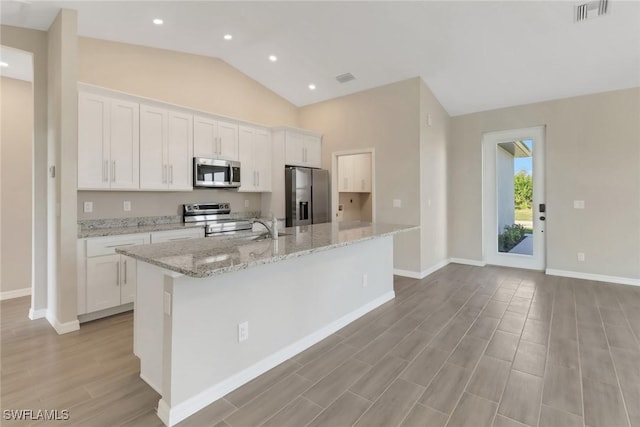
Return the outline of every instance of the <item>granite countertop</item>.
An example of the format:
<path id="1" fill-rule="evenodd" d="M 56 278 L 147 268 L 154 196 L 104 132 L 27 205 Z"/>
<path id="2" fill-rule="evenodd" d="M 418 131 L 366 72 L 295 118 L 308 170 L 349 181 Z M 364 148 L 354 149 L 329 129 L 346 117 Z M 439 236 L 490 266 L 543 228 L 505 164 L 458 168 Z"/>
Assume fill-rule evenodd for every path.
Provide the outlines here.
<path id="1" fill-rule="evenodd" d="M 86 238 L 110 236 L 127 234 L 144 233 L 159 231 L 178 230 L 188 228 L 203 228 L 206 226 L 201 223 L 187 223 L 177 222 L 175 223 L 153 224 L 129 226 L 115 227 L 88 229 L 81 229 L 78 233 L 78 238 Z"/>
<path id="2" fill-rule="evenodd" d="M 173 242 L 118 248 L 117 252 L 160 267 L 192 277 L 205 278 L 264 264 L 272 263 L 381 237 L 418 229 L 418 226 L 357 222 L 319 224 L 281 229 L 282 235 L 276 240 L 268 239 L 256 241 L 246 240 L 246 235 L 233 239 L 203 238 L 177 242 Z M 263 233 L 252 233 L 258 235 Z"/>

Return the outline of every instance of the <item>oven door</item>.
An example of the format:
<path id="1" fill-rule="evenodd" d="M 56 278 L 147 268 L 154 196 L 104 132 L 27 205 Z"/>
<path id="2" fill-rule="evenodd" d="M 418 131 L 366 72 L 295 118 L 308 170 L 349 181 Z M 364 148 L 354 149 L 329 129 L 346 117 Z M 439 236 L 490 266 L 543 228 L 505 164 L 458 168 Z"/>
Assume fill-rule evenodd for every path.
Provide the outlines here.
<path id="1" fill-rule="evenodd" d="M 204 187 L 208 188 L 225 187 L 236 187 L 240 185 L 233 182 L 233 168 L 232 164 L 238 162 L 231 162 L 222 160 L 203 158 L 194 158 L 194 164 L 193 171 L 194 175 L 193 182 L 194 187 Z M 239 169 L 239 162 L 237 166 Z"/>

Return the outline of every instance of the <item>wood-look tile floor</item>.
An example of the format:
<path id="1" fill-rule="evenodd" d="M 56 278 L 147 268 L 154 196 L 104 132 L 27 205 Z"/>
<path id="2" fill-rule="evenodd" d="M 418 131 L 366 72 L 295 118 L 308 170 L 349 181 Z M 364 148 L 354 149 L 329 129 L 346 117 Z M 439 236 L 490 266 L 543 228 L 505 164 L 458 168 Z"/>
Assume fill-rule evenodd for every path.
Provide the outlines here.
<path id="1" fill-rule="evenodd" d="M 451 264 L 425 279 L 395 278 L 396 298 L 182 422 L 181 426 L 251 427 L 256 426 L 496 426 L 584 426 L 595 427 L 640 426 L 640 287 L 618 285 L 555 277 L 529 271 L 491 267 L 481 268 Z M 44 320 L 30 321 L 26 318 L 29 300 L 22 298 L 1 302 L 2 363 L 1 384 L 2 409 L 69 409 L 70 420 L 54 425 L 113 426 L 162 426 L 154 412 L 159 396 L 138 377 L 139 364 L 132 352 L 132 317 L 130 313 L 84 324 L 80 331 L 58 337 Z M 2 420 L 2 425 L 30 425 Z"/>

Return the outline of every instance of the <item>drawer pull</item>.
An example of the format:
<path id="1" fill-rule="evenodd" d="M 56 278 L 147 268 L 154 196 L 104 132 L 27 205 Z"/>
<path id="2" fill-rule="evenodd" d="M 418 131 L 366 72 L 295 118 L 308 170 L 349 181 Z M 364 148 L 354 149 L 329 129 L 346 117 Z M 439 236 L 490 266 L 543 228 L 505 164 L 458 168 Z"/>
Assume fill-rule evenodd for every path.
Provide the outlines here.
<path id="1" fill-rule="evenodd" d="M 111 245 L 104 246 L 107 248 L 115 248 L 119 247 L 128 246 L 136 245 L 138 243 L 129 243 L 125 244 L 121 244 Z"/>

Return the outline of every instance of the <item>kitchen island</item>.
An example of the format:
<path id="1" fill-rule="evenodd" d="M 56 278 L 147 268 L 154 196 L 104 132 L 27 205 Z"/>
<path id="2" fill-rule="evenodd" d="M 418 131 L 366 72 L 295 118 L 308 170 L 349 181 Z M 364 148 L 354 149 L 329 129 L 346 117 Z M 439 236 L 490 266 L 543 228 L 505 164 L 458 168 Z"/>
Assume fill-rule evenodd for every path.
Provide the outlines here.
<path id="1" fill-rule="evenodd" d="M 137 260 L 137 289 L 134 313 L 134 353 L 141 359 L 141 378 L 162 395 L 157 414 L 166 425 L 173 425 L 254 378 L 318 342 L 361 316 L 393 298 L 393 235 L 417 227 L 359 223 L 331 223 L 289 228 L 276 240 L 250 235 L 228 240 L 208 238 L 124 248 L 117 251 Z"/>

